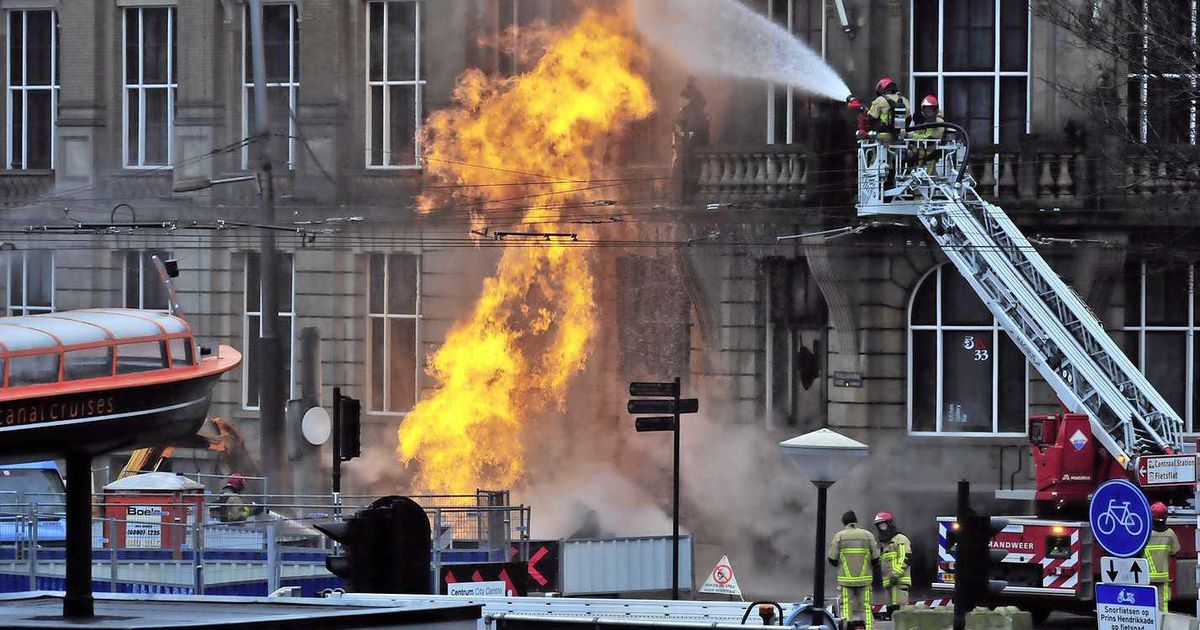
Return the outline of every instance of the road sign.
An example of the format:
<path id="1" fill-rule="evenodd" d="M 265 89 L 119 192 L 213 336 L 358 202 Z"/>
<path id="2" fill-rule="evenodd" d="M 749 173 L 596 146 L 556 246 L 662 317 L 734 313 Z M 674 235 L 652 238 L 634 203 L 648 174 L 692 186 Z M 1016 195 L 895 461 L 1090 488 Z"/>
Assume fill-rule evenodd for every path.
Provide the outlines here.
<path id="1" fill-rule="evenodd" d="M 1138 463 L 1139 484 L 1144 487 L 1153 487 L 1183 485 L 1192 485 L 1196 483 L 1196 456 L 1191 454 L 1183 455 L 1144 456 L 1139 458 Z"/>
<path id="2" fill-rule="evenodd" d="M 1100 568 L 1102 582 L 1120 584 L 1149 586 L 1149 567 L 1147 559 L 1143 557 L 1129 558 L 1123 558 L 1108 556 L 1103 556 Z"/>
<path id="3" fill-rule="evenodd" d="M 654 417 L 641 417 L 635 419 L 635 429 L 639 432 L 672 431 L 675 429 L 675 416 L 656 416 Z"/>
<path id="4" fill-rule="evenodd" d="M 679 395 L 679 385 L 675 382 L 630 382 L 629 391 L 630 396 L 639 397 L 674 397 Z"/>
<path id="5" fill-rule="evenodd" d="M 694 398 L 678 399 L 678 407 L 675 400 L 669 399 L 644 399 L 630 400 L 627 406 L 628 412 L 632 414 L 685 414 L 698 412 L 698 399 Z"/>
<path id="6" fill-rule="evenodd" d="M 1157 588 L 1150 586 L 1140 586 L 1109 584 L 1097 584 L 1095 588 L 1098 630 L 1157 630 L 1159 615 L 1156 604 L 1157 600 Z"/>
<path id="7" fill-rule="evenodd" d="M 1127 480 L 1115 479 L 1104 483 L 1093 494 L 1089 508 L 1089 519 L 1095 540 L 1104 549 L 1114 556 L 1129 557 L 1141 552 L 1149 537 L 1151 526 L 1149 504 L 1142 490 Z"/>
<path id="8" fill-rule="evenodd" d="M 702 586 L 699 592 L 741 596 L 742 595 L 732 568 L 727 556 L 722 556 Z"/>

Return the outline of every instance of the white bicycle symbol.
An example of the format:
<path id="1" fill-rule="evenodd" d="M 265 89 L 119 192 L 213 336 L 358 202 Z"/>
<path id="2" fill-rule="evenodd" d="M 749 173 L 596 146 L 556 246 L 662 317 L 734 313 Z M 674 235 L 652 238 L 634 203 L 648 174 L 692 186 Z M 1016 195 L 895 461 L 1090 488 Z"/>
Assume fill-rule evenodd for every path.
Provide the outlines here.
<path id="1" fill-rule="evenodd" d="M 1129 509 L 1130 502 L 1122 502 L 1119 506 L 1114 498 L 1109 500 L 1107 510 L 1098 516 L 1096 522 L 1097 531 L 1105 535 L 1112 534 L 1116 529 L 1117 525 L 1121 525 L 1130 536 L 1138 536 L 1142 533 L 1144 526 L 1141 517 Z"/>

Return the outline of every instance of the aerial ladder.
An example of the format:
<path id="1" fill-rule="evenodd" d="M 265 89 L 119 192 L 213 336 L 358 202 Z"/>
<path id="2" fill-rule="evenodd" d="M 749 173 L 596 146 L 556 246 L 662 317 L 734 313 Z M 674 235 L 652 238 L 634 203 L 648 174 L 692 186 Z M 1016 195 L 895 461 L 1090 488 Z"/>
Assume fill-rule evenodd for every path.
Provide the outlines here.
<path id="1" fill-rule="evenodd" d="M 1111 459 L 1107 464 L 1109 477 L 1133 472 L 1140 456 L 1180 453 L 1183 421 L 1116 344 L 1084 301 L 1054 272 L 1001 208 L 982 199 L 968 170 L 969 141 L 964 129 L 945 122 L 918 127 L 942 126 L 951 130 L 944 141 L 904 139 L 889 143 L 870 138 L 859 142 L 858 162 L 859 216 L 907 215 L 920 222 L 1030 362 L 1052 388 L 1069 412 L 1086 416 L 1093 437 L 1101 443 Z M 1105 479 L 1095 478 L 1082 490 L 1089 491 Z M 1036 443 L 1045 436 L 1036 435 L 1031 421 L 1031 439 Z"/>

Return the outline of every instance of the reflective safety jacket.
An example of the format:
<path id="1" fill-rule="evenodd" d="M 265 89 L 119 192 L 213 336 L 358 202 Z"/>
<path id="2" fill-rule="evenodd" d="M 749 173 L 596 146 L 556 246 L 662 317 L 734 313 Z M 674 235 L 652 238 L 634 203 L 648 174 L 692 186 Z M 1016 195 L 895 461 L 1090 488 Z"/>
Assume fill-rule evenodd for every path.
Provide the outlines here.
<path id="1" fill-rule="evenodd" d="M 1151 583 L 1166 583 L 1170 581 L 1170 558 L 1178 553 L 1181 548 L 1178 538 L 1172 530 L 1169 528 L 1164 531 L 1152 531 L 1146 546 L 1144 553 L 1149 565 L 1150 579 Z"/>
<path id="2" fill-rule="evenodd" d="M 903 104 L 903 108 L 912 116 L 912 110 L 907 98 L 899 94 L 884 94 L 876 97 L 870 104 L 866 115 L 876 123 L 875 130 L 881 133 L 889 134 L 899 131 L 898 122 L 895 115 L 895 111 L 899 105 Z"/>
<path id="3" fill-rule="evenodd" d="M 903 585 L 911 585 L 912 581 L 910 572 L 912 547 L 911 542 L 904 534 L 896 532 L 891 539 L 880 543 L 881 553 L 881 572 L 885 582 L 891 578 L 895 578 L 897 583 Z"/>
<path id="4" fill-rule="evenodd" d="M 833 537 L 828 548 L 827 557 L 830 561 L 836 561 L 838 569 L 837 581 L 840 586 L 855 587 L 870 587 L 873 578 L 872 563 L 880 558 L 879 546 L 874 535 L 869 531 L 859 528 L 857 524 L 851 523 Z"/>

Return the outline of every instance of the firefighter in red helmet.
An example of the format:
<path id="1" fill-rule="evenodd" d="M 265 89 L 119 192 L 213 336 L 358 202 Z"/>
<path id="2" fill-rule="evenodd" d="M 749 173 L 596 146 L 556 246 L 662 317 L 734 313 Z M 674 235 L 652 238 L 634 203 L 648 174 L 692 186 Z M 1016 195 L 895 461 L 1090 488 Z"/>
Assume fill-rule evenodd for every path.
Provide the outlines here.
<path id="1" fill-rule="evenodd" d="M 910 109 L 910 104 L 907 98 L 900 94 L 899 87 L 891 77 L 885 76 L 878 81 L 875 87 L 876 97 L 869 105 L 866 116 L 881 143 L 889 143 L 896 139 L 905 126 Z"/>
<path id="2" fill-rule="evenodd" d="M 889 615 L 901 607 L 909 604 L 909 592 L 912 582 L 911 571 L 912 545 L 910 539 L 896 528 L 892 514 L 886 511 L 881 511 L 874 517 L 874 524 L 877 530 L 881 553 L 881 568 L 882 582 L 887 602 Z"/>
<path id="3" fill-rule="evenodd" d="M 242 493 L 245 488 L 245 479 L 240 473 L 234 472 L 228 476 L 224 484 L 217 502 L 219 506 L 218 517 L 220 521 L 228 523 L 245 521 L 253 514 L 253 510 L 247 505 Z"/>
<path id="4" fill-rule="evenodd" d="M 937 122 L 944 122 L 944 118 L 939 108 L 939 101 L 935 95 L 929 94 L 922 99 L 919 110 L 913 119 L 914 125 L 919 125 Z M 941 140 L 945 132 L 944 126 L 914 131 L 910 136 L 917 139 L 926 139 Z"/>
<path id="5" fill-rule="evenodd" d="M 1144 551 L 1144 555 L 1148 563 L 1151 584 L 1159 589 L 1159 611 L 1166 613 L 1171 597 L 1171 558 L 1179 553 L 1181 546 L 1177 536 L 1167 525 L 1168 509 L 1163 502 L 1155 502 L 1151 507 L 1152 530 Z"/>

